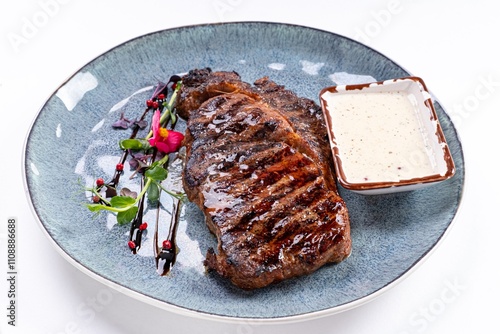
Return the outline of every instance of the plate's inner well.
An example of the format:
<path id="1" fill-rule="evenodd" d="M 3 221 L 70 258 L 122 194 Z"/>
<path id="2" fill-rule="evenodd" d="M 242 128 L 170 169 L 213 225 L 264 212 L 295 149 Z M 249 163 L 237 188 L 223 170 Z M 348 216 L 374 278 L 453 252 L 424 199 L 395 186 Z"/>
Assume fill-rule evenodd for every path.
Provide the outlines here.
<path id="1" fill-rule="evenodd" d="M 163 31 L 140 37 L 117 47 L 92 61 L 77 72 L 50 97 L 37 116 L 28 137 L 25 156 L 25 177 L 31 203 L 41 224 L 63 253 L 76 265 L 97 277 L 113 282 L 125 292 L 133 291 L 135 296 L 143 295 L 148 301 L 171 310 L 193 310 L 200 314 L 210 314 L 231 317 L 270 319 L 338 311 L 355 306 L 378 291 L 396 282 L 419 262 L 438 242 L 453 220 L 461 198 L 464 176 L 461 146 L 453 125 L 438 103 L 435 107 L 454 159 L 457 172 L 454 178 L 422 190 L 397 194 L 367 197 L 342 190 L 351 218 L 353 249 L 351 256 L 339 265 L 328 265 L 312 274 L 252 292 L 240 290 L 216 275 L 206 274 L 202 262 L 207 249 L 214 246 L 215 240 L 206 227 L 202 213 L 193 205 L 184 206 L 177 234 L 178 256 L 176 265 L 168 276 L 162 278 L 156 273 L 151 241 L 152 235 L 146 234 L 142 249 L 134 256 L 127 248 L 129 226 L 117 226 L 115 217 L 103 213 L 97 217 L 87 210 L 84 187 L 99 177 L 110 177 L 121 154 L 117 144 L 125 132 L 111 130 L 111 124 L 120 118 L 121 113 L 130 118 L 138 117 L 155 84 L 160 80 L 167 80 L 173 74 L 182 74 L 194 68 L 210 67 L 214 70 L 238 71 L 244 81 L 252 82 L 264 75 L 305 97 L 315 100 L 323 87 L 383 80 L 410 75 L 388 58 L 354 41 L 331 33 L 298 26 L 267 23 L 232 23 L 226 24 L 193 26 Z M 166 195 L 160 221 L 169 221 L 170 205 Z M 126 165 L 122 180 L 128 180 L 130 170 Z M 145 220 L 151 219 L 152 212 L 146 208 Z M 132 179 L 129 187 L 137 187 L 136 180 Z"/>

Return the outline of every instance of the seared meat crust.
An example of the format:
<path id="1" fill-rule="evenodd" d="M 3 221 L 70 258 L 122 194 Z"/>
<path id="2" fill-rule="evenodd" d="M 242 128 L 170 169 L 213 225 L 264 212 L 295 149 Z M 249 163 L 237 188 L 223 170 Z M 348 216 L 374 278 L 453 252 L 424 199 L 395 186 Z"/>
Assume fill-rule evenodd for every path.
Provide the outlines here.
<path id="1" fill-rule="evenodd" d="M 292 92 L 266 78 L 258 79 L 253 86 L 242 81 L 236 72 L 213 72 L 209 69 L 190 71 L 184 78 L 177 106 L 178 112 L 189 120 L 185 137 L 186 159 L 183 174 L 184 187 L 189 199 L 198 205 L 205 214 L 207 226 L 218 238 L 218 249 L 208 251 L 205 263 L 208 268 L 231 280 L 236 285 L 245 289 L 259 288 L 292 277 L 311 273 L 328 262 L 340 262 L 350 254 L 351 248 L 349 220 L 346 205 L 337 192 L 331 167 L 331 156 L 320 108 L 311 100 L 298 97 Z"/>

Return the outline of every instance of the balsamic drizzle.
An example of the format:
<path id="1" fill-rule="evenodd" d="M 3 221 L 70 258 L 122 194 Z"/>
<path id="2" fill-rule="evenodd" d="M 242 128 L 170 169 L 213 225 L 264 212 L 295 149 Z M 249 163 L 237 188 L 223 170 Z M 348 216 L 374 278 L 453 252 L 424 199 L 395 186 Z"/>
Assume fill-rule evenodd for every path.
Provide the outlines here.
<path id="1" fill-rule="evenodd" d="M 129 236 L 129 247 L 134 255 L 139 250 L 142 242 L 142 235 L 145 230 L 147 226 L 145 226 L 143 222 L 144 206 L 144 201 L 145 195 L 139 201 L 138 207 L 138 211 L 133 221 L 132 220 Z M 144 176 L 141 179 L 141 190 L 144 186 Z"/>
<path id="2" fill-rule="evenodd" d="M 162 277 L 169 272 L 176 261 L 177 251 L 175 240 L 178 222 L 180 218 L 181 197 L 178 197 L 173 194 L 173 206 L 171 214 L 167 239 L 162 242 L 161 247 L 158 244 L 158 235 L 161 203 L 159 197 L 163 188 L 160 185 L 158 197 L 156 200 L 156 218 L 155 229 L 153 238 L 154 244 L 154 253 L 157 270 Z M 173 83 L 174 94 L 175 93 L 181 80 L 179 76 L 173 75 L 166 84 L 160 82 L 156 87 L 150 100 L 146 100 L 146 107 L 139 119 L 133 122 L 133 129 L 128 139 L 135 139 L 140 129 L 143 129 L 144 120 L 150 110 L 159 110 L 161 113 L 166 105 L 168 112 L 161 121 L 162 124 L 169 123 L 170 130 L 174 130 L 178 117 L 174 117 L 173 103 L 176 97 L 172 95 L 171 102 L 167 105 L 164 100 L 168 93 L 170 84 Z M 128 247 L 134 255 L 140 250 L 143 239 L 143 234 L 148 228 L 147 223 L 143 221 L 145 207 L 146 193 L 150 189 L 145 189 L 146 181 L 145 171 L 147 170 L 146 161 L 149 160 L 149 167 L 153 164 L 160 153 L 155 146 L 153 149 L 152 154 L 139 162 L 133 175 L 137 173 L 142 174 L 140 187 L 141 189 L 141 196 L 137 203 L 137 211 L 131 223 L 129 234 Z M 129 149 L 123 147 L 122 154 L 116 166 L 112 179 L 106 183 L 102 178 L 96 179 L 96 194 L 92 199 L 94 203 L 110 206 L 111 204 L 100 195 L 113 199 L 117 194 L 118 185 L 123 174 L 124 165 L 129 154 L 134 155 Z M 126 128 L 116 123 L 112 126 Z M 122 188 L 120 196 L 125 192 L 126 188 Z M 174 161 L 178 156 L 173 154 Z M 129 121 L 125 119 L 122 113 L 122 120 Z"/>
<path id="3" fill-rule="evenodd" d="M 106 197 L 110 198 L 117 195 L 116 189 L 118 185 L 121 175 L 123 174 L 121 170 L 115 169 L 114 175 L 111 181 L 105 184 L 106 190 Z M 118 164 L 123 165 L 128 157 L 129 152 L 126 148 L 123 152 Z M 132 132 L 129 139 L 134 139 L 137 135 L 140 128 L 136 123 Z M 152 108 L 148 106 L 145 109 L 139 120 L 139 121 L 143 121 L 147 114 Z"/>
<path id="4" fill-rule="evenodd" d="M 120 178 L 122 174 L 122 170 L 117 168 L 111 181 L 102 186 L 106 188 L 105 192 L 107 199 L 117 195 L 116 189 L 118 185 Z M 161 94 L 168 95 L 169 84 L 173 83 L 175 85 L 178 81 L 182 81 L 180 77 L 176 75 L 172 75 L 166 84 L 159 84 L 152 95 L 152 99 L 156 100 L 159 95 Z M 138 124 L 144 120 L 147 114 L 154 107 L 148 105 L 145 109 L 138 121 L 134 123 L 134 128 L 129 138 L 130 139 L 135 139 L 140 128 Z M 127 158 L 130 150 L 124 150 L 118 164 L 116 165 L 123 165 Z"/>
<path id="5" fill-rule="evenodd" d="M 175 242 L 175 238 L 178 224 L 180 217 L 180 211 L 181 204 L 180 200 L 176 199 L 173 201 L 171 219 L 167 238 L 162 243 L 161 248 L 158 244 L 158 225 L 159 215 L 158 213 L 155 225 L 154 240 L 154 252 L 156 265 L 158 274 L 164 276 L 169 273 L 176 261 L 177 251 L 177 247 Z M 159 210 L 159 207 L 156 209 Z"/>
<path id="6" fill-rule="evenodd" d="M 181 201 L 176 198 L 173 200 L 169 231 L 167 237 L 162 243 L 161 248 L 158 244 L 159 218 L 160 202 L 157 203 L 157 213 L 156 217 L 154 237 L 153 239 L 154 247 L 153 247 L 157 271 L 160 276 L 164 276 L 169 273 L 176 261 L 177 252 L 177 248 L 175 240 L 177 228 L 180 218 L 180 213 Z M 177 122 L 177 118 L 171 122 L 170 128 L 172 131 L 175 127 Z M 175 160 L 176 156 L 173 160 Z"/>
<path id="7" fill-rule="evenodd" d="M 181 201 L 178 199 L 174 199 L 168 234 L 167 239 L 163 241 L 161 247 L 158 244 L 159 217 L 160 215 L 160 201 L 158 198 L 156 209 L 156 218 L 154 235 L 153 239 L 154 247 L 153 247 L 157 271 L 162 276 L 168 274 L 176 261 L 177 249 L 175 239 L 177 227 L 180 217 L 180 213 Z M 147 226 L 143 221 L 145 195 L 139 200 L 138 211 L 131 224 L 129 235 L 129 247 L 134 255 L 141 249 L 142 240 L 142 235 Z M 114 189 L 118 183 L 121 173 L 116 170 L 113 179 L 109 184 Z M 119 163 L 123 164 L 127 158 L 128 150 L 125 150 L 123 153 Z M 158 151 L 155 147 L 150 163 L 155 162 Z M 169 81 L 175 84 L 181 79 L 177 76 L 172 76 Z M 137 125 L 129 139 L 133 139 L 137 134 L 138 128 Z M 170 125 L 170 131 L 175 128 L 177 117 Z M 141 191 L 144 186 L 144 174 L 141 179 Z M 141 121 L 145 116 L 149 109 L 148 107 L 141 117 Z M 173 118 L 169 115 L 167 115 L 167 122 Z"/>

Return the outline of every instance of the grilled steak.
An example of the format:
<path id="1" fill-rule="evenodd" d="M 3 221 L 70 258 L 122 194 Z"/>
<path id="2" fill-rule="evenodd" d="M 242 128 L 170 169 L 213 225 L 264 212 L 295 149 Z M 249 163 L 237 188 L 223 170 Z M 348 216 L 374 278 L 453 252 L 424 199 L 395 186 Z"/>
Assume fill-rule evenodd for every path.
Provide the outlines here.
<path id="1" fill-rule="evenodd" d="M 234 72 L 213 72 L 209 69 L 191 70 L 184 78 L 177 105 L 178 113 L 189 120 L 185 137 L 186 161 L 183 172 L 184 188 L 190 200 L 198 205 L 204 213 L 208 227 L 218 240 L 218 250 L 208 250 L 205 262 L 207 267 L 230 279 L 235 285 L 245 289 L 259 288 L 292 277 L 311 273 L 328 262 L 340 262 L 350 254 L 351 246 L 349 219 L 345 204 L 338 194 L 330 165 L 332 159 L 320 108 L 311 100 L 298 97 L 292 92 L 266 78 L 259 79 L 252 85 L 241 81 L 240 76 Z"/>

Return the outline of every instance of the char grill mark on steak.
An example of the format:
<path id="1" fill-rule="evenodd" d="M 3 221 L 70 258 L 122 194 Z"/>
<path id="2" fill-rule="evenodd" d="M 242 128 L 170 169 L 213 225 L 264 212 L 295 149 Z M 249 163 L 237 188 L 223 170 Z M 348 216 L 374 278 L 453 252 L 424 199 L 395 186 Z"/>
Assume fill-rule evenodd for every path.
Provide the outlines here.
<path id="1" fill-rule="evenodd" d="M 216 96 L 210 99 L 202 106 L 190 115 L 193 126 L 189 128 L 191 135 L 196 138 L 193 144 L 193 150 L 199 145 L 204 145 L 218 141 L 223 141 L 229 138 L 232 142 L 234 136 L 238 135 L 238 141 L 242 142 L 249 141 L 255 141 L 263 139 L 271 140 L 281 138 L 300 139 L 295 133 L 288 120 L 275 110 L 271 109 L 265 104 L 246 95 L 238 93 L 233 94 Z"/>
<path id="2" fill-rule="evenodd" d="M 190 110 L 195 110 L 205 101 L 212 97 L 223 94 L 242 93 L 251 96 L 258 96 L 252 91 L 252 87 L 248 83 L 242 82 L 239 75 L 235 72 L 212 72 L 209 68 L 192 71 L 187 75 L 182 78 L 182 84 L 183 88 L 180 93 L 177 104 L 177 109 L 180 116 L 188 119 Z"/>
<path id="3" fill-rule="evenodd" d="M 326 132 L 318 106 L 312 101 L 300 98 L 266 78 L 257 80 L 254 87 L 241 81 L 236 72 L 214 72 L 206 69 L 192 71 L 184 77 L 177 109 L 189 119 L 185 138 L 186 161 L 183 173 L 184 188 L 189 199 L 194 202 L 205 212 L 207 226 L 218 238 L 218 249 L 208 251 L 205 263 L 207 267 L 230 279 L 235 285 L 247 289 L 259 288 L 292 277 L 312 272 L 328 262 L 340 262 L 349 255 L 351 245 L 348 214 L 344 202 L 338 195 L 329 163 L 331 159 Z"/>
<path id="4" fill-rule="evenodd" d="M 315 179 L 314 174 L 305 172 L 307 168 L 297 171 L 295 166 L 287 165 L 281 160 L 264 170 L 258 169 L 247 178 L 236 178 L 233 183 L 230 177 L 231 172 L 218 180 L 212 188 L 215 189 L 229 190 L 226 196 L 230 196 L 237 200 L 237 206 L 233 209 L 236 213 L 231 221 L 232 225 L 230 230 L 224 230 L 225 233 L 233 229 L 247 229 L 255 219 L 260 219 L 260 216 L 270 211 L 281 200 L 295 189 L 304 185 Z M 213 221 L 222 228 L 228 224 L 224 215 L 219 215 L 212 218 Z M 273 223 L 269 218 L 264 222 L 267 224 Z M 306 177 L 299 178 L 302 174 Z M 236 175 L 240 171 L 234 171 Z M 282 175 L 288 175 L 288 177 L 282 177 Z M 298 177 L 292 179 L 293 175 Z M 205 201 L 207 200 L 207 196 L 205 196 Z M 296 159 L 301 157 L 293 157 Z M 287 158 L 287 162 L 291 160 Z M 265 189 L 264 193 L 261 189 Z"/>

